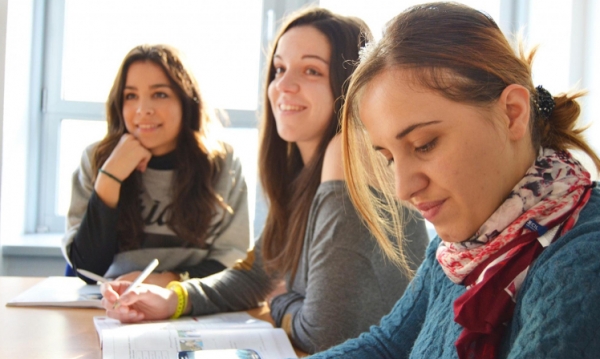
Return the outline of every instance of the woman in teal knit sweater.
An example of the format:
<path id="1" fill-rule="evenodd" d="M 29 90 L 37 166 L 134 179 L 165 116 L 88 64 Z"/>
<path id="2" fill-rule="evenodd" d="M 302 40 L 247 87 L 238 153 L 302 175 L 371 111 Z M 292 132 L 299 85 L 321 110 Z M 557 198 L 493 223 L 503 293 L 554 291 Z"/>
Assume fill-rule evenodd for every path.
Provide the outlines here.
<path id="1" fill-rule="evenodd" d="M 434 225 L 438 235 L 430 244 L 425 259 L 405 293 L 390 314 L 368 332 L 312 358 L 558 358 L 600 358 L 600 191 L 581 164 L 570 155 L 569 149 L 582 150 L 600 170 L 600 160 L 575 126 L 581 109 L 575 100 L 581 93 L 552 95 L 541 86 L 534 87 L 530 70 L 533 54 L 515 53 L 491 17 L 468 7 L 450 3 L 431 3 L 410 8 L 391 21 L 381 42 L 366 48 L 350 83 L 342 125 L 346 177 L 353 202 L 385 249 L 392 256 L 397 249 L 384 243 L 387 222 L 377 217 L 388 212 L 367 188 L 369 184 L 419 210 Z M 385 160 L 396 176 L 386 176 Z"/>

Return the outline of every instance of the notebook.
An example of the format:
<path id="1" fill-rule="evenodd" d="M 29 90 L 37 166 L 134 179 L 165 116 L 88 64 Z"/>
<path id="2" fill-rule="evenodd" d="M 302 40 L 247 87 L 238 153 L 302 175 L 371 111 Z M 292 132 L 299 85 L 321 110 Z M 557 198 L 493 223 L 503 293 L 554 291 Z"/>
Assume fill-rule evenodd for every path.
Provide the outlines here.
<path id="1" fill-rule="evenodd" d="M 67 307 L 90 308 L 102 308 L 101 301 L 102 298 L 99 285 L 90 285 L 76 277 L 48 277 L 22 293 L 7 302 L 6 306 L 48 306 Z"/>

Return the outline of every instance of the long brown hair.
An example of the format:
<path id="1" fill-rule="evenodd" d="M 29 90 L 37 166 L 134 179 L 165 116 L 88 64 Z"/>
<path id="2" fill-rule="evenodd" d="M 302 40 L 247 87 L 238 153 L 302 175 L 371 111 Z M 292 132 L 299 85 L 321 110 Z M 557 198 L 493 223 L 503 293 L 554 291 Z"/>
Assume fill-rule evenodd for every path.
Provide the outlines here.
<path id="1" fill-rule="evenodd" d="M 267 269 L 288 273 L 294 278 L 303 245 L 309 210 L 314 196 L 319 186 L 324 154 L 328 144 L 338 131 L 338 117 L 343 103 L 342 98 L 345 93 L 345 83 L 354 71 L 360 48 L 365 45 L 365 39 L 371 36 L 365 23 L 356 18 L 340 16 L 322 8 L 307 8 L 289 16 L 278 32 L 268 58 L 265 84 L 259 156 L 260 179 L 269 204 L 269 209 L 262 235 L 263 248 L 262 252 Z M 267 94 L 267 86 L 275 77 L 275 70 L 272 62 L 280 37 L 290 29 L 299 26 L 311 26 L 326 36 L 331 47 L 330 74 L 330 83 L 335 103 L 330 122 L 310 163 L 303 164 L 298 147 L 295 143 L 288 143 L 278 135 L 273 114 Z"/>
<path id="2" fill-rule="evenodd" d="M 532 81 L 531 65 L 536 48 L 527 54 L 521 42 L 515 51 L 492 18 L 481 12 L 460 4 L 440 2 L 418 5 L 406 10 L 390 21 L 380 42 L 366 49 L 359 65 L 350 83 L 342 121 L 344 164 L 345 173 L 351 197 L 357 208 L 389 257 L 402 261 L 400 219 L 391 222 L 383 220 L 382 214 L 394 215 L 395 210 L 388 205 L 394 201 L 382 203 L 365 190 L 368 180 L 363 175 L 366 164 L 376 168 L 376 182 L 390 197 L 394 187 L 387 171 L 381 169 L 373 151 L 365 148 L 369 145 L 359 115 L 359 107 L 361 95 L 369 82 L 379 74 L 392 68 L 402 68 L 410 71 L 410 80 L 419 86 L 435 91 L 448 99 L 485 108 L 497 100 L 505 88 L 511 84 L 520 84 L 530 91 L 531 114 L 530 129 L 534 153 L 541 147 L 559 150 L 578 149 L 589 155 L 600 171 L 600 160 L 585 140 L 577 124 L 580 108 L 576 100 L 582 92 L 560 94 L 553 97 L 557 105 L 548 120 L 537 114 L 535 104 L 538 95 Z M 395 235 L 399 242 L 396 246 L 390 245 L 386 233 Z"/>
<path id="3" fill-rule="evenodd" d="M 125 57 L 117 74 L 106 104 L 108 132 L 106 136 L 97 146 L 93 160 L 93 174 L 98 171 L 110 155 L 122 136 L 127 132 L 122 112 L 123 104 L 123 92 L 129 67 L 135 62 L 150 62 L 161 67 L 181 102 L 182 112 L 182 122 L 175 152 L 175 174 L 173 182 L 173 200 L 169 207 L 169 216 L 166 224 L 182 239 L 195 246 L 203 246 L 209 226 L 216 212 L 217 206 L 224 206 L 222 199 L 214 192 L 213 181 L 219 170 L 219 164 L 223 150 L 208 139 L 208 130 L 213 121 L 202 99 L 196 80 L 184 65 L 178 51 L 168 45 L 141 45 L 132 49 Z M 141 190 L 141 174 L 136 170 L 123 181 L 120 192 L 117 233 L 121 250 L 138 248 L 143 240 L 143 226 L 139 197 Z"/>

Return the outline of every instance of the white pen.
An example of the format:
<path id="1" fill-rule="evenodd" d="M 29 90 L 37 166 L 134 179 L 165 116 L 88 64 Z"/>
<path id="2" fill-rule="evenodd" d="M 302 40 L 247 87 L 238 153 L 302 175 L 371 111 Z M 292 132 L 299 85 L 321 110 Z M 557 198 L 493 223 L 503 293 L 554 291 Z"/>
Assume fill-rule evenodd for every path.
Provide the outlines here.
<path id="1" fill-rule="evenodd" d="M 144 281 L 152 272 L 158 265 L 159 263 L 158 259 L 154 259 L 142 272 L 130 285 L 120 296 L 122 297 L 128 293 Z M 119 300 L 117 300 L 113 306 L 113 309 L 115 309 L 120 305 Z"/>
<path id="2" fill-rule="evenodd" d="M 96 274 L 86 270 L 82 269 L 77 269 L 77 272 L 81 273 L 81 274 L 90 279 L 96 280 L 98 282 L 104 283 L 109 281 L 109 280 Z"/>

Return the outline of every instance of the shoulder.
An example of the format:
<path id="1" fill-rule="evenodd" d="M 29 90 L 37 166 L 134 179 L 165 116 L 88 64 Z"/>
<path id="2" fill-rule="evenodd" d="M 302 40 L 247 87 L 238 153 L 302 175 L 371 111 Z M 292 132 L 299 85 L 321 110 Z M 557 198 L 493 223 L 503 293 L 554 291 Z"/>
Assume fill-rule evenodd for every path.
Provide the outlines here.
<path id="1" fill-rule="evenodd" d="M 241 161 L 235 151 L 233 146 L 227 142 L 218 139 L 213 145 L 210 150 L 210 155 L 216 167 L 218 181 L 221 181 L 227 178 L 242 176 L 242 166 Z"/>
<path id="2" fill-rule="evenodd" d="M 600 193 L 596 187 L 589 202 L 582 211 L 576 224 L 573 228 L 542 252 L 531 268 L 531 276 L 524 285 L 534 292 L 546 286 L 561 288 L 567 292 L 573 290 L 568 299 L 570 301 L 579 293 L 583 294 L 580 288 L 585 288 L 589 291 L 596 291 L 600 296 L 600 262 L 597 257 L 600 252 Z"/>
<path id="3" fill-rule="evenodd" d="M 83 151 L 81 156 L 80 169 L 81 170 L 85 172 L 91 172 L 92 165 L 93 159 L 97 149 L 100 142 L 101 141 L 97 141 L 87 146 Z"/>
<path id="4" fill-rule="evenodd" d="M 325 152 L 322 169 L 321 178 L 321 182 L 331 181 L 336 180 L 344 180 L 343 164 L 342 151 L 342 145 L 341 136 L 338 134 L 332 138 Z"/>

